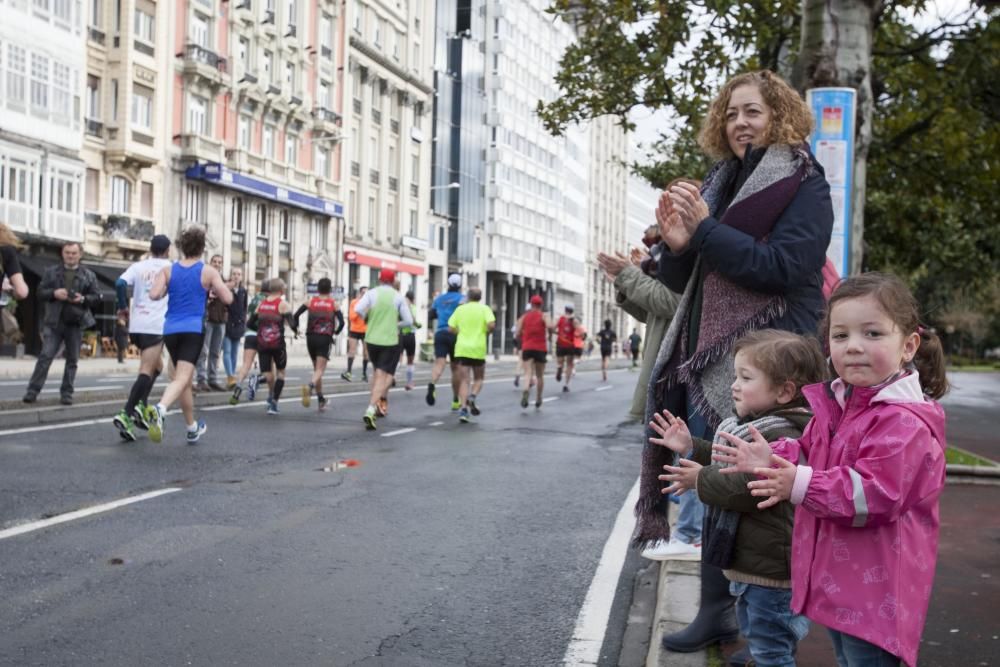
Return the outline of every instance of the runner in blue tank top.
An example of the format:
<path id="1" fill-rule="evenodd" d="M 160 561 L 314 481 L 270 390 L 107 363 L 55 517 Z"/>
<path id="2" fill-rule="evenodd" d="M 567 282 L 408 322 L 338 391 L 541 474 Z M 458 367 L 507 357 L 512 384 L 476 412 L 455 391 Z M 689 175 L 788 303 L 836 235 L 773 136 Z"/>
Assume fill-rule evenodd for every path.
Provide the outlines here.
<path id="1" fill-rule="evenodd" d="M 183 230 L 176 242 L 183 256 L 182 260 L 164 268 L 157 276 L 149 293 L 151 299 L 158 300 L 169 294 L 164 326 L 164 344 L 175 366 L 174 377 L 156 406 L 147 406 L 146 419 L 149 425 L 149 437 L 154 442 L 162 441 L 164 416 L 173 402 L 179 399 L 187 428 L 187 444 L 195 444 L 207 429 L 203 420 L 195 421 L 191 382 L 203 342 L 203 319 L 207 297 L 210 290 L 225 304 L 231 304 L 233 296 L 218 271 L 200 261 L 205 249 L 205 230 L 193 226 Z"/>
<path id="2" fill-rule="evenodd" d="M 448 291 L 435 297 L 430 309 L 428 321 L 437 320 L 437 324 L 434 339 L 434 350 L 435 358 L 426 397 L 427 404 L 433 406 L 436 400 L 436 385 L 444 369 L 446 358 L 450 361 L 452 388 L 453 392 L 452 411 L 460 408 L 458 399 L 461 374 L 454 354 L 456 335 L 449 331 L 448 322 L 455 309 L 466 300 L 461 291 L 462 279 L 460 274 L 454 273 L 448 276 Z"/>

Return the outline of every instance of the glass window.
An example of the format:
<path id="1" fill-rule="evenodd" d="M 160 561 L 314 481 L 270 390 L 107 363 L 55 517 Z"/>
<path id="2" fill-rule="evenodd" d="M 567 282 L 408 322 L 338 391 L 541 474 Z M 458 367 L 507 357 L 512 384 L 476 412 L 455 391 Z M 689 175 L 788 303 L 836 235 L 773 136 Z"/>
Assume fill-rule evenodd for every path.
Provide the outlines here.
<path id="1" fill-rule="evenodd" d="M 151 89 L 136 85 L 133 92 L 130 121 L 132 125 L 146 129 L 152 129 L 153 90 Z"/>
<path id="2" fill-rule="evenodd" d="M 190 42 L 207 49 L 211 47 L 210 36 L 210 26 L 208 20 L 198 13 L 193 13 L 191 21 L 189 25 L 189 36 Z"/>
<path id="3" fill-rule="evenodd" d="M 274 53 L 269 50 L 264 50 L 263 55 L 263 74 L 264 80 L 270 83 L 277 83 L 276 78 L 276 71 L 274 57 Z"/>
<path id="4" fill-rule="evenodd" d="M 189 96 L 187 130 L 189 134 L 194 134 L 203 135 L 208 134 L 208 104 L 206 99 L 193 94 Z"/>
<path id="5" fill-rule="evenodd" d="M 49 65 L 49 58 L 38 54 L 31 53 L 31 104 L 33 108 L 48 113 Z"/>
<path id="6" fill-rule="evenodd" d="M 86 168 L 85 193 L 85 211 L 95 212 L 99 210 L 100 182 L 100 172 L 96 169 Z"/>
<path id="7" fill-rule="evenodd" d="M 315 173 L 324 178 L 328 178 L 328 173 L 329 155 L 327 150 L 318 146 L 316 149 L 316 158 Z"/>
<path id="8" fill-rule="evenodd" d="M 131 183 L 122 176 L 113 176 L 111 179 L 111 213 L 128 215 L 130 210 Z"/>
<path id="9" fill-rule="evenodd" d="M 111 93 L 112 97 L 111 101 L 112 105 L 112 120 L 117 121 L 118 119 L 118 101 L 119 85 L 117 79 L 112 79 L 112 91 Z"/>
<path id="10" fill-rule="evenodd" d="M 153 217 L 154 184 L 147 182 L 141 182 L 140 216 L 148 219 Z"/>
<path id="11" fill-rule="evenodd" d="M 249 150 L 251 145 L 252 119 L 249 117 L 241 114 L 239 117 L 238 126 L 238 139 L 239 147 L 244 150 Z"/>
<path id="12" fill-rule="evenodd" d="M 325 81 L 321 81 L 319 85 L 318 96 L 318 104 L 325 109 L 331 109 L 332 107 L 330 96 L 330 84 Z"/>
<path id="13" fill-rule="evenodd" d="M 69 67 L 57 62 L 53 62 L 53 104 L 52 109 L 54 114 L 64 123 L 68 124 L 71 117 L 71 96 L 70 92 L 71 82 L 71 71 Z"/>
<path id="14" fill-rule="evenodd" d="M 250 47 L 249 40 L 245 37 L 240 37 L 237 52 L 238 60 L 242 65 L 245 72 L 251 70 L 250 53 Z"/>
<path id="15" fill-rule="evenodd" d="M 22 47 L 12 44 L 7 44 L 7 53 L 6 94 L 8 105 L 16 104 L 23 107 L 25 99 L 26 52 Z"/>
<path id="16" fill-rule="evenodd" d="M 288 25 L 293 26 L 297 25 L 297 0 L 286 0 L 286 11 L 285 18 Z"/>
<path id="17" fill-rule="evenodd" d="M 295 85 L 296 79 L 296 69 L 294 64 L 290 62 L 286 62 L 285 67 L 285 81 L 289 87 L 288 93 L 294 96 L 296 89 Z"/>
<path id="18" fill-rule="evenodd" d="M 135 38 L 150 44 L 155 43 L 155 20 L 153 15 L 141 9 L 136 8 L 134 16 L 134 30 Z"/>
<path id="19" fill-rule="evenodd" d="M 270 125 L 265 124 L 262 134 L 262 143 L 263 155 L 269 159 L 274 159 L 274 127 Z"/>
<path id="20" fill-rule="evenodd" d="M 87 118 L 101 120 L 100 103 L 100 79 L 92 75 L 88 75 L 87 80 L 87 101 L 86 114 Z"/>
<path id="21" fill-rule="evenodd" d="M 96 27 L 102 27 L 101 7 L 103 3 L 103 0 L 89 0 L 89 15 L 90 25 Z"/>
<path id="22" fill-rule="evenodd" d="M 331 48 L 332 41 L 333 25 L 332 17 L 329 15 L 324 13 L 321 17 L 319 38 L 321 47 Z"/>
<path id="23" fill-rule="evenodd" d="M 298 146 L 298 136 L 291 134 L 286 134 L 285 147 L 285 162 L 290 166 L 297 166 Z"/>

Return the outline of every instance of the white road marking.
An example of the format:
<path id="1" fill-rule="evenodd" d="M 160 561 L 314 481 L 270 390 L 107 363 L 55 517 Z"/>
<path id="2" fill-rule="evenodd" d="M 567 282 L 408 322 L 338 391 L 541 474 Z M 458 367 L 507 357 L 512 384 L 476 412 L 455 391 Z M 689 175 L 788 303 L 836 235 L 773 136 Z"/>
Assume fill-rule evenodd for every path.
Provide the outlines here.
<path id="1" fill-rule="evenodd" d="M 109 382 L 114 383 L 122 382 L 126 381 L 131 378 L 124 377 L 118 376 L 120 377 L 97 378 L 96 381 L 98 382 L 105 383 Z"/>
<path id="2" fill-rule="evenodd" d="M 596 388 L 594 391 L 599 392 L 609 390 L 613 388 L 613 385 L 607 385 Z"/>
<path id="3" fill-rule="evenodd" d="M 122 388 L 126 385 L 103 385 L 105 386 L 83 387 L 74 387 L 74 392 L 103 391 Z M 60 388 L 51 388 L 49 389 L 44 389 L 39 392 L 41 394 L 55 394 L 60 392 Z"/>
<path id="4" fill-rule="evenodd" d="M 444 424 L 444 422 L 442 421 L 437 421 L 429 423 L 429 426 L 439 426 Z"/>
<path id="5" fill-rule="evenodd" d="M 412 427 L 408 427 L 385 433 L 381 434 L 381 437 L 391 437 L 416 431 L 417 429 Z"/>
<path id="6" fill-rule="evenodd" d="M 543 399 L 543 403 L 546 403 L 552 401 L 558 401 L 560 397 L 549 397 Z"/>
<path id="7" fill-rule="evenodd" d="M 106 418 L 85 420 L 61 423 L 27 427 L 4 430 L 0 431 L 0 436 L 13 435 L 24 433 L 73 428 L 106 422 L 111 424 L 111 416 Z"/>
<path id="8" fill-rule="evenodd" d="M 598 566 L 579 613 L 574 631 L 563 660 L 563 664 L 569 666 L 598 665 L 600 655 L 620 574 L 626 557 L 628 545 L 635 522 L 633 510 L 638 497 L 639 483 L 637 478 L 618 513 L 610 535 L 604 546 Z"/>
<path id="9" fill-rule="evenodd" d="M 46 519 L 20 525 L 0 531 L 0 539 L 5 539 L 55 525 L 97 514 L 138 502 L 179 491 L 182 488 L 170 487 L 90 507 L 62 514 Z"/>

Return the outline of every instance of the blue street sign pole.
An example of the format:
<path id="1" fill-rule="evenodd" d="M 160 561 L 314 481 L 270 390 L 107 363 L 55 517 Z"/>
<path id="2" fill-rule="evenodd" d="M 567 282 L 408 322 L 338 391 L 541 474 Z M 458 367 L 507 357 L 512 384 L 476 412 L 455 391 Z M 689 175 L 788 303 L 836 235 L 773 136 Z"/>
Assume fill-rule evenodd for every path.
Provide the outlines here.
<path id="1" fill-rule="evenodd" d="M 815 128 L 810 138 L 811 149 L 826 173 L 826 177 L 830 185 L 834 216 L 834 226 L 827 255 L 843 276 L 850 275 L 850 256 L 855 130 L 856 90 L 849 88 L 815 88 L 807 91 L 806 100 L 814 116 Z"/>

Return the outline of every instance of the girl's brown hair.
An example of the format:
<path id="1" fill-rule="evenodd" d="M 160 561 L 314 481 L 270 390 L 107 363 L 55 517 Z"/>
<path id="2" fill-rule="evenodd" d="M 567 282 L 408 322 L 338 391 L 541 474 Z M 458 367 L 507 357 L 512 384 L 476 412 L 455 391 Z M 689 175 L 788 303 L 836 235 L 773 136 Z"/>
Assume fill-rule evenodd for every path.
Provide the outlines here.
<path id="1" fill-rule="evenodd" d="M 779 76 L 767 69 L 735 76 L 726 83 L 711 103 L 698 137 L 698 143 L 709 156 L 716 159 L 736 158 L 729 145 L 726 135 L 726 114 L 732 93 L 736 88 L 745 85 L 755 85 L 772 113 L 764 145 L 782 144 L 796 146 L 805 142 L 812 131 L 814 123 L 812 113 L 799 93 Z"/>
<path id="2" fill-rule="evenodd" d="M 841 281 L 832 293 L 820 326 L 821 336 L 828 341 L 830 329 L 830 315 L 834 306 L 841 301 L 869 297 L 873 297 L 883 311 L 906 337 L 916 331 L 920 337 L 920 343 L 913 361 L 918 372 L 921 386 L 925 394 L 936 399 L 944 395 L 949 389 L 946 373 L 943 349 L 940 339 L 933 330 L 920 324 L 918 303 L 907 286 L 895 275 L 877 272 L 869 272 L 847 278 Z"/>
<path id="3" fill-rule="evenodd" d="M 22 243 L 10 228 L 4 223 L 0 222 L 0 246 L 12 246 L 18 249 L 22 248 Z"/>
<path id="4" fill-rule="evenodd" d="M 194 258 L 201 257 L 204 253 L 205 245 L 206 241 L 204 228 L 196 225 L 192 225 L 182 230 L 176 242 L 181 251 L 186 258 Z"/>
<path id="5" fill-rule="evenodd" d="M 801 336 L 790 332 L 773 329 L 764 329 L 748 333 L 736 342 L 733 349 L 735 354 L 741 352 L 747 355 L 754 366 L 766 375 L 772 386 L 777 387 L 789 381 L 795 385 L 796 393 L 791 405 L 804 403 L 801 391 L 804 386 L 822 382 L 827 379 L 827 366 L 819 344 L 815 338 Z"/>

